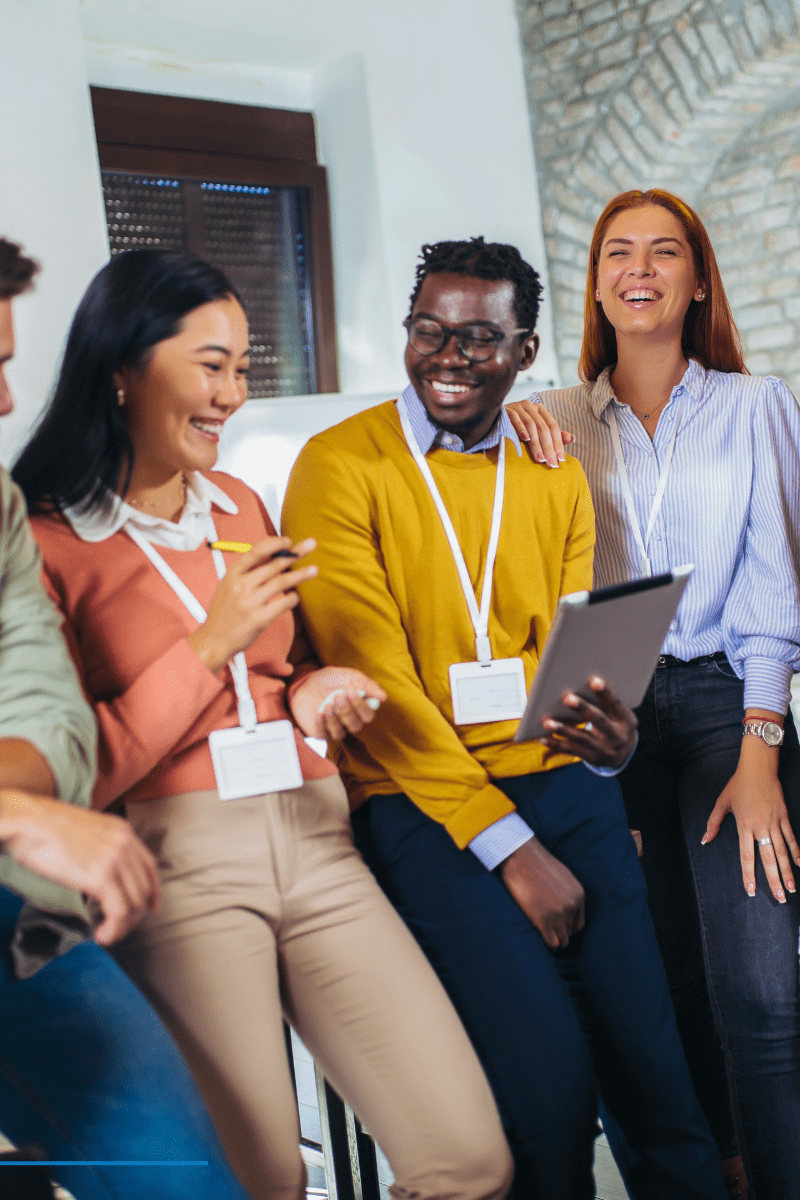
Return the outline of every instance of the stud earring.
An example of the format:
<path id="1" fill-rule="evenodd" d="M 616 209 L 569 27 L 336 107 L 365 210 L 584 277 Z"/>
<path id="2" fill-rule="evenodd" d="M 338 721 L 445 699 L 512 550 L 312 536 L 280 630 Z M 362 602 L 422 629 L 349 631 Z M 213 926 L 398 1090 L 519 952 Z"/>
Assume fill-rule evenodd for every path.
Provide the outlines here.
<path id="1" fill-rule="evenodd" d="M 705 293 L 700 291 L 697 295 L 697 300 L 702 302 L 705 298 Z"/>
<path id="2" fill-rule="evenodd" d="M 599 290 L 596 290 L 595 296 L 598 301 L 600 300 L 600 294 Z"/>
<path id="3" fill-rule="evenodd" d="M 119 407 L 125 405 L 125 394 L 123 388 L 118 388 L 116 393 Z"/>

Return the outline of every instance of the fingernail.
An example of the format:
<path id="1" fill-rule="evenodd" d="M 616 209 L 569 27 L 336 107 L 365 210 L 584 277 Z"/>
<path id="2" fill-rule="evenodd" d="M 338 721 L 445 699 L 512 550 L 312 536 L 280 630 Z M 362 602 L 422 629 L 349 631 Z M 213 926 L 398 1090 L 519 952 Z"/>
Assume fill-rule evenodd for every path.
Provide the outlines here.
<path id="1" fill-rule="evenodd" d="M 793 880 L 788 880 L 786 883 L 786 888 L 790 893 L 794 894 L 796 890 L 795 885 Z"/>
<path id="2" fill-rule="evenodd" d="M 786 898 L 785 893 L 780 888 L 775 894 L 778 901 L 782 904 L 786 904 Z"/>
<path id="3" fill-rule="evenodd" d="M 749 896 L 755 896 L 755 884 L 751 883 L 746 886 L 746 890 Z"/>
<path id="4" fill-rule="evenodd" d="M 709 840 L 709 836 L 706 832 L 701 839 L 701 844 L 703 845 L 707 844 Z"/>
<path id="5" fill-rule="evenodd" d="M 572 707 L 577 707 L 580 702 L 577 696 L 573 694 L 566 694 L 563 699 L 564 703 Z"/>
<path id="6" fill-rule="evenodd" d="M 537 462 L 542 463 L 546 462 L 544 454 L 539 451 L 535 452 L 535 458 Z"/>
<path id="7" fill-rule="evenodd" d="M 595 689 L 602 689 L 604 686 L 604 682 L 602 678 L 598 676 L 594 676 L 590 681 L 591 686 Z"/>
<path id="8" fill-rule="evenodd" d="M 560 462 L 564 462 L 565 460 L 565 456 L 563 452 L 558 454 L 558 458 Z"/>
<path id="9" fill-rule="evenodd" d="M 554 458 L 548 458 L 548 465 L 552 468 L 556 469 L 558 466 L 558 461 Z"/>
<path id="10" fill-rule="evenodd" d="M 373 697 L 367 698 L 367 705 L 372 711 L 376 711 L 380 708 L 381 704 L 380 700 Z"/>
<path id="11" fill-rule="evenodd" d="M 554 730 L 557 730 L 561 728 L 561 723 L 552 719 L 549 719 L 543 722 L 546 728 Z"/>

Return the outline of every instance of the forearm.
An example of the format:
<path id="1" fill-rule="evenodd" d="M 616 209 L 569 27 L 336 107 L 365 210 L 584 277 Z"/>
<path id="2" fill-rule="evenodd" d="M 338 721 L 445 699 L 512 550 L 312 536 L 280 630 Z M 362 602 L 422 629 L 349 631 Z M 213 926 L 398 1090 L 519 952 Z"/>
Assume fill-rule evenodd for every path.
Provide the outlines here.
<path id="1" fill-rule="evenodd" d="M 779 747 L 769 746 L 759 737 L 743 734 L 738 766 L 741 771 L 756 773 L 763 778 L 777 778 L 780 754 Z M 771 710 L 756 708 L 747 708 L 744 717 L 756 721 L 763 720 L 773 722 L 782 728 L 784 724 L 784 715 Z"/>
<path id="2" fill-rule="evenodd" d="M 58 802 L 26 790 L 22 786 L 4 782 L 0 790 L 0 839 L 4 852 L 9 852 L 13 840 L 18 836 L 44 826 L 51 805 Z"/>
<path id="3" fill-rule="evenodd" d="M 55 796 L 57 792 L 54 776 L 44 756 L 29 742 L 20 738 L 0 737 L 0 788 L 19 788 L 49 796 Z"/>

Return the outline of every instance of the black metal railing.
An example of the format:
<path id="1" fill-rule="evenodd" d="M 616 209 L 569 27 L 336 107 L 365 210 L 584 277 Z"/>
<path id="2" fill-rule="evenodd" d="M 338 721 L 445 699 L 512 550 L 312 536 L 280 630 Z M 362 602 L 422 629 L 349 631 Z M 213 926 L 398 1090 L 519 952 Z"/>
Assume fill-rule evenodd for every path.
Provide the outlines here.
<path id="1" fill-rule="evenodd" d="M 330 1200 L 382 1200 L 376 1146 L 368 1131 L 363 1128 L 353 1111 L 342 1099 L 326 1079 L 318 1065 L 314 1063 L 317 1105 L 321 1142 L 316 1141 L 306 1136 L 301 1138 L 301 1150 L 306 1160 L 314 1164 L 321 1163 L 324 1173 L 324 1186 L 309 1186 L 307 1196 Z M 291 1033 L 287 1025 L 286 1032 L 287 1051 L 297 1094 L 297 1073 L 295 1065 L 295 1052 Z"/>

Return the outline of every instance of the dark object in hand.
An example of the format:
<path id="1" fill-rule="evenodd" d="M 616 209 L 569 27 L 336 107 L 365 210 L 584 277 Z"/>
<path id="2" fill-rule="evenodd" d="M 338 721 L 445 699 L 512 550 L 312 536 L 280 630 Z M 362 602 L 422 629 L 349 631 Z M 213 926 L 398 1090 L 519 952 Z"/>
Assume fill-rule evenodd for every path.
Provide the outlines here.
<path id="1" fill-rule="evenodd" d="M 276 558 L 298 558 L 297 554 L 291 550 L 282 548 L 275 551 L 271 556 L 270 561 Z"/>

